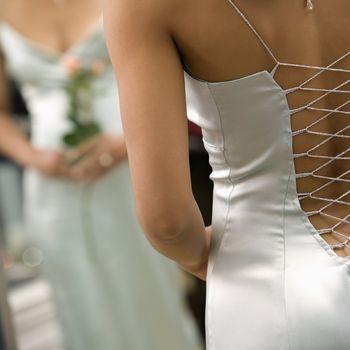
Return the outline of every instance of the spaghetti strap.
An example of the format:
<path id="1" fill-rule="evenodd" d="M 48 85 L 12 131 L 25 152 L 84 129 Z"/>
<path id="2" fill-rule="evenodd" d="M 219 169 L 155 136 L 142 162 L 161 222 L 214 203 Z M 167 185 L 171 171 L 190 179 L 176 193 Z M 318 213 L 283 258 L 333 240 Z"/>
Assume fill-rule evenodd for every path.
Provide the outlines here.
<path id="1" fill-rule="evenodd" d="M 244 14 L 240 9 L 234 2 L 233 0 L 228 0 L 228 1 L 233 7 L 240 16 L 252 31 L 274 60 L 276 64 L 275 69 L 279 64 L 279 62 L 275 56 L 272 51 L 264 40 L 261 36 L 253 26 Z"/>

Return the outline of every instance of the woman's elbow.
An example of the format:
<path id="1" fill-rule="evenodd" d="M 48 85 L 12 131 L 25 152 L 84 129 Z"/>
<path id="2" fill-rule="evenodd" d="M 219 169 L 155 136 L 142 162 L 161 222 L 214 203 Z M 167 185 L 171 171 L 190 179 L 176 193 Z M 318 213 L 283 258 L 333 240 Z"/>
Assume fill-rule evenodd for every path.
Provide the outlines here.
<path id="1" fill-rule="evenodd" d="M 177 239 L 184 231 L 187 224 L 188 219 L 186 217 L 186 213 L 183 208 L 180 208 L 169 210 L 163 207 L 164 208 L 153 209 L 155 210 L 143 209 L 138 209 L 138 219 L 142 229 L 146 235 L 149 240 L 155 242 L 169 242 Z"/>

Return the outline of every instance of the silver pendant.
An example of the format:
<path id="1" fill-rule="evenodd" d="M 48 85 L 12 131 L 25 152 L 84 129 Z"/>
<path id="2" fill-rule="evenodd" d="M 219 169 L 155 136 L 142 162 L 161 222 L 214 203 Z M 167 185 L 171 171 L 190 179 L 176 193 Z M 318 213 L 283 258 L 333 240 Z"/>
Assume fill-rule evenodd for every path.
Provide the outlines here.
<path id="1" fill-rule="evenodd" d="M 306 7 L 307 5 L 308 10 L 313 10 L 314 8 L 313 0 L 307 0 Z"/>

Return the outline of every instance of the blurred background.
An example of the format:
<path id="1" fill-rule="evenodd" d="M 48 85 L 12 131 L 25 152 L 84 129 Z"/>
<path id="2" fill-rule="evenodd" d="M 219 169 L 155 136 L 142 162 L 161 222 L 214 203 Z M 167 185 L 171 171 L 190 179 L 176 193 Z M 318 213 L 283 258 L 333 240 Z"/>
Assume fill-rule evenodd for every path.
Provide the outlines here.
<path id="1" fill-rule="evenodd" d="M 1 257 L 3 268 L 1 279 L 2 309 L 0 349 L 37 350 L 64 350 L 62 336 L 50 284 L 41 273 L 40 267 L 42 263 L 43 255 L 41 251 L 33 245 L 27 232 L 23 211 L 23 169 L 15 163 L 3 156 L 0 156 L 0 225 Z M 211 169 L 208 163 L 208 158 L 202 142 L 201 130 L 194 124 L 189 122 L 189 148 L 192 183 L 194 194 L 202 212 L 206 225 L 210 225 L 211 219 L 212 189 L 212 182 L 208 179 Z M 205 329 L 205 283 L 184 273 L 186 284 L 186 300 L 199 328 L 204 345 Z M 22 97 L 14 82 L 11 82 L 11 115 L 20 129 L 30 137 L 30 130 L 29 115 Z"/>
<path id="2" fill-rule="evenodd" d="M 3 288 L 2 315 L 6 314 L 6 301 L 10 306 L 10 313 L 2 321 L 2 349 L 6 349 L 5 340 L 13 344 L 10 333 L 14 332 L 18 348 L 22 350 L 36 350 L 63 349 L 62 336 L 52 295 L 50 283 L 42 276 L 40 268 L 43 258 L 43 254 L 40 249 L 33 245 L 26 231 L 26 225 L 23 213 L 23 169 L 15 163 L 1 155 L 0 160 L 0 225 L 1 257 L 4 268 L 2 282 L 7 285 L 7 289 Z M 207 226 L 211 223 L 211 204 L 212 184 L 209 179 L 210 167 L 202 142 L 200 129 L 190 122 L 189 127 L 190 162 L 193 190 Z M 186 296 L 188 304 L 195 318 L 203 338 L 204 332 L 205 283 L 186 275 Z M 30 130 L 29 115 L 22 97 L 13 81 L 11 87 L 11 115 L 18 126 L 26 135 L 30 136 Z M 15 326 L 12 330 L 11 325 Z"/>
<path id="3" fill-rule="evenodd" d="M 56 311 L 51 295 L 50 285 L 40 274 L 40 266 L 42 262 L 42 253 L 31 242 L 26 231 L 26 226 L 23 211 L 23 168 L 4 156 L 0 156 L 0 220 L 1 254 L 3 269 L 2 281 L 7 288 L 3 288 L 3 315 L 7 314 L 3 320 L 2 327 L 3 349 L 11 348 L 24 349 L 63 349 L 62 338 L 56 316 Z M 24 102 L 15 84 L 11 81 L 11 99 L 10 103 L 11 109 L 11 115 L 19 129 L 30 137 L 29 115 Z M 8 310 L 5 302 L 9 305 Z"/>

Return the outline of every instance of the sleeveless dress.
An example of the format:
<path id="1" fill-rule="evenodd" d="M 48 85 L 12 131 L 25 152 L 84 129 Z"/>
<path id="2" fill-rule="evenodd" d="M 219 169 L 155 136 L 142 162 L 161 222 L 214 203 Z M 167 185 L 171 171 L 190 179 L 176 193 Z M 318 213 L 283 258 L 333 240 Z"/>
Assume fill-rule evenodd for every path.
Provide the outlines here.
<path id="1" fill-rule="evenodd" d="M 291 119 L 302 111 L 319 112 L 323 119 L 336 112 L 350 115 L 341 107 L 320 108 L 315 105 L 317 101 L 336 91 L 349 94 L 343 86 L 349 83 L 350 69 L 336 68 L 338 63 L 350 56 L 350 52 L 325 67 L 316 67 L 280 62 L 234 1 L 228 0 L 234 9 L 257 37 L 277 64 L 271 72 L 263 71 L 238 79 L 220 82 L 208 82 L 197 78 L 187 71 L 185 77 L 189 119 L 202 127 L 205 146 L 209 154 L 214 188 L 212 235 L 212 247 L 208 266 L 206 320 L 207 350 L 350 350 L 350 259 L 338 256 L 329 244 L 322 237 L 326 230 L 317 230 L 308 218 L 316 213 L 308 213 L 301 208 L 300 199 L 304 194 L 297 192 L 297 178 L 305 176 L 322 176 L 310 170 L 310 174 L 300 174 L 295 171 L 295 158 L 312 154 L 293 154 L 293 137 L 299 133 L 308 132 L 309 125 L 302 130 L 291 130 Z M 320 97 L 292 110 L 286 97 L 296 91 L 307 90 L 310 82 L 325 72 L 332 74 L 343 73 L 347 80 L 336 87 L 322 89 L 308 88 L 320 92 Z M 296 87 L 285 90 L 275 81 L 274 74 L 281 67 L 292 69 L 310 69 L 313 73 L 311 77 Z M 339 178 L 328 178 L 331 182 L 343 180 Z M 344 224 L 350 222 L 347 217 L 342 220 Z M 340 155 L 333 159 L 346 159 Z"/>
<path id="2" fill-rule="evenodd" d="M 153 250 L 144 237 L 138 225 L 135 213 L 128 164 L 123 162 L 94 184 L 87 186 L 81 183 L 46 178 L 34 171 L 27 171 L 25 179 L 25 204 L 30 233 L 36 245 L 44 255 L 44 271 L 53 288 L 67 349 L 72 350 L 114 350 L 118 349 L 133 350 L 187 350 L 200 349 L 196 327 L 185 306 L 178 268 Z M 66 116 L 68 101 L 64 87 L 68 78 L 68 74 L 60 61 L 61 56 L 51 53 L 25 38 L 11 27 L 3 23 L 0 27 L 0 43 L 11 75 L 19 84 L 31 115 L 32 141 L 37 148 L 49 150 L 62 149 L 62 135 L 71 127 Z M 107 68 L 95 81 L 96 89 L 93 106 L 98 123 L 108 132 L 122 133 L 116 86 L 104 39 L 102 22 L 98 30 L 79 44 L 69 49 L 65 56 L 74 56 L 89 68 L 96 59 L 106 62 Z"/>

